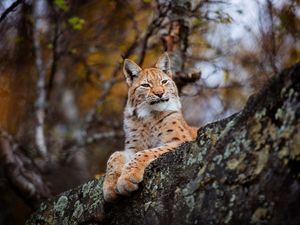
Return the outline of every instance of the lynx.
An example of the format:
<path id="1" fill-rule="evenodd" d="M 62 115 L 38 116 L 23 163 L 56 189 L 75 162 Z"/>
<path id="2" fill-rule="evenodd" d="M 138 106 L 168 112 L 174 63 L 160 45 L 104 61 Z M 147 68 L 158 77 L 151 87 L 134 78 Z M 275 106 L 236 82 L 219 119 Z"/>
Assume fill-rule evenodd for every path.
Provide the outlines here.
<path id="1" fill-rule="evenodd" d="M 156 159 L 162 154 L 170 151 L 186 141 L 190 141 L 196 137 L 197 133 L 197 128 L 188 126 L 183 118 L 181 111 L 181 106 L 176 85 L 172 79 L 172 75 L 170 67 L 170 59 L 166 51 L 158 60 L 154 68 L 142 69 L 131 60 L 125 58 L 123 70 L 129 87 L 128 96 L 128 100 L 125 108 L 124 117 L 124 129 L 126 137 L 125 144 L 125 151 L 121 152 L 116 152 L 108 159 L 107 166 L 106 176 L 103 188 L 104 197 L 106 201 L 111 202 L 115 201 L 120 195 L 128 195 L 132 192 L 138 189 L 138 184 L 142 181 L 145 168 L 149 165 L 150 162 Z"/>

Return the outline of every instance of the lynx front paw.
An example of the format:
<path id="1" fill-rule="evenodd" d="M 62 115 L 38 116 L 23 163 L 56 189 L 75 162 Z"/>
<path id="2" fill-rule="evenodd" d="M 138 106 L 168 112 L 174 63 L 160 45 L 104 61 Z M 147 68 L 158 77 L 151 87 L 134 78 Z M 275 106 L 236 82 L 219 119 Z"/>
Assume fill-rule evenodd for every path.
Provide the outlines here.
<path id="1" fill-rule="evenodd" d="M 120 194 L 124 195 L 128 195 L 132 192 L 138 189 L 138 183 L 140 183 L 141 182 L 143 178 L 143 174 L 136 170 L 132 170 L 134 171 L 124 171 L 120 177 L 119 178 L 117 183 L 118 191 Z"/>
<path id="2" fill-rule="evenodd" d="M 113 182 L 111 182 L 111 179 L 107 178 L 106 179 L 103 186 L 103 195 L 105 200 L 109 202 L 113 202 L 117 200 L 119 198 L 117 186 L 117 180 L 113 180 Z"/>
<path id="3" fill-rule="evenodd" d="M 103 194 L 105 201 L 109 202 L 113 202 L 117 200 L 119 196 L 117 194 L 113 189 L 114 188 L 103 188 Z"/>

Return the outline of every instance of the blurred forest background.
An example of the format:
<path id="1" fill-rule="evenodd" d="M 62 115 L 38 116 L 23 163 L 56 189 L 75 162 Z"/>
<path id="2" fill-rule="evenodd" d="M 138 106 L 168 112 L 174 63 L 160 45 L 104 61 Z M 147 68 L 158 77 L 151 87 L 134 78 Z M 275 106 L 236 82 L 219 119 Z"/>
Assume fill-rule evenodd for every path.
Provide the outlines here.
<path id="1" fill-rule="evenodd" d="M 173 77 L 179 88 L 183 112 L 188 124 L 199 127 L 215 120 L 224 118 L 242 109 L 249 96 L 259 90 L 271 76 L 300 60 L 300 25 L 299 0 L 254 0 L 250 1 L 234 0 L 115 0 L 111 1 L 49 0 L 0 0 L 0 177 L 0 224 L 23 224 L 30 213 L 38 207 L 42 200 L 96 178 L 105 172 L 106 162 L 112 152 L 123 149 L 124 144 L 123 119 L 123 110 L 126 103 L 127 88 L 123 75 L 121 54 L 134 61 L 143 68 L 152 67 L 167 45 L 172 62 Z"/>

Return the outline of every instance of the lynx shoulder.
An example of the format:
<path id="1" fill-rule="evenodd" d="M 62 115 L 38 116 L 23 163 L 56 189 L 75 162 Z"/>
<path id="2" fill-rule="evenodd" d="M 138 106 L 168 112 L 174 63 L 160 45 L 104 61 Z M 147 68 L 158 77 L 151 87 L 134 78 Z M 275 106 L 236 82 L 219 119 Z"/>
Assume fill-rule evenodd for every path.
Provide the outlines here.
<path id="1" fill-rule="evenodd" d="M 154 160 L 164 153 L 172 150 L 185 141 L 190 141 L 196 137 L 197 128 L 188 126 L 183 118 L 181 111 L 181 106 L 176 85 L 172 79 L 172 75 L 170 67 L 170 59 L 166 51 L 158 60 L 154 68 L 142 69 L 131 60 L 125 59 L 123 70 L 129 88 L 128 95 L 128 99 L 124 114 L 124 128 L 126 137 L 125 144 L 125 150 L 116 152 L 110 157 L 107 163 L 107 167 L 106 176 L 103 188 L 104 197 L 106 201 L 113 202 L 120 195 L 128 195 L 133 191 L 138 190 L 138 184 L 142 181 L 145 168 Z"/>

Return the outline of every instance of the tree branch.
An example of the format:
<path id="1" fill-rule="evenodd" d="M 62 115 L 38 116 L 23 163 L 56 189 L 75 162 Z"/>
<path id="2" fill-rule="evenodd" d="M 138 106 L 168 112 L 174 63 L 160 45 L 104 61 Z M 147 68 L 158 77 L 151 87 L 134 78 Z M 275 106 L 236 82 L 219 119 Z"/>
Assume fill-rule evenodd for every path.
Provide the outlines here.
<path id="1" fill-rule="evenodd" d="M 14 8 L 16 8 L 19 4 L 23 2 L 25 0 L 19 0 L 15 1 L 9 8 L 7 8 L 1 16 L 0 19 L 0 24 L 10 12 L 14 10 Z"/>
<path id="2" fill-rule="evenodd" d="M 269 58 L 271 66 L 274 72 L 274 73 L 278 73 L 278 70 L 276 66 L 276 53 L 277 55 L 276 44 L 275 33 L 274 22 L 273 9 L 274 11 L 273 3 L 271 0 L 267 0 L 267 5 L 268 11 L 271 27 L 270 26 L 271 32 L 270 36 L 271 42 L 271 50 L 269 53 Z"/>
<path id="3" fill-rule="evenodd" d="M 171 2 L 172 1 L 168 1 L 168 6 L 167 4 L 166 8 L 164 12 L 161 12 L 159 9 L 159 13 L 157 16 L 153 21 L 148 27 L 146 34 L 142 42 L 142 47 L 138 62 L 138 65 L 141 67 L 143 63 L 146 49 L 147 49 L 147 46 L 148 40 L 153 33 L 155 29 L 159 27 L 167 14 L 170 8 Z M 158 4 L 157 6 L 159 8 L 160 8 Z"/>
<path id="4" fill-rule="evenodd" d="M 45 86 L 45 82 L 46 68 L 43 63 L 42 58 L 42 51 L 41 49 L 38 31 L 39 29 L 37 23 L 37 18 L 35 18 L 35 21 L 33 31 L 33 42 L 35 54 L 35 64 L 38 77 L 37 84 L 37 99 L 35 103 L 36 111 L 36 120 L 37 124 L 35 129 L 36 129 L 35 137 L 37 149 L 40 155 L 41 156 L 46 159 L 47 157 L 47 148 L 45 143 L 44 128 L 44 122 L 45 110 L 44 112 L 46 95 Z M 37 7 L 35 2 L 35 12 L 37 15 Z"/>
<path id="5" fill-rule="evenodd" d="M 103 91 L 101 95 L 98 99 L 95 105 L 90 111 L 86 117 L 85 122 L 85 132 L 87 132 L 88 127 L 92 120 L 95 113 L 96 113 L 97 109 L 101 104 L 102 106 L 103 101 L 108 94 L 113 84 L 116 82 L 115 79 L 118 73 L 118 72 L 121 68 L 122 63 L 118 63 L 116 67 L 111 76 L 110 80 L 104 84 L 104 86 Z M 127 50 L 123 57 L 127 58 L 129 56 L 137 45 L 138 43 L 138 38 L 137 36 L 135 40 L 132 44 Z"/>
<path id="6" fill-rule="evenodd" d="M 1 164 L 3 164 L 5 175 L 9 182 L 11 187 L 24 201 L 32 210 L 36 210 L 39 206 L 42 199 L 52 197 L 51 191 L 48 188 L 44 183 L 41 175 L 39 171 L 32 161 L 25 155 L 20 151 L 20 146 L 13 138 L 10 134 L 8 134 L 0 124 L 0 154 Z"/>
<path id="7" fill-rule="evenodd" d="M 58 32 L 58 28 L 59 24 L 57 19 L 55 16 L 55 10 L 52 1 L 49 1 L 50 7 L 52 11 L 53 15 L 52 16 L 54 19 L 56 25 L 53 30 L 53 34 L 52 49 L 52 53 L 53 63 L 51 69 L 49 81 L 47 89 L 46 97 L 46 101 L 49 101 L 50 99 L 53 86 L 53 83 L 56 71 L 57 66 L 57 62 L 59 58 L 58 54 L 57 53 L 57 44 L 59 36 Z"/>
<path id="8" fill-rule="evenodd" d="M 132 192 L 130 196 L 122 196 L 114 203 L 105 202 L 103 196 L 103 188 L 104 176 L 96 179 L 71 190 L 65 192 L 44 203 L 29 219 L 29 224 L 63 224 L 65 220 L 73 224 L 170 224 L 178 225 L 193 224 L 298 224 L 300 217 L 299 211 L 300 203 L 299 182 L 300 140 L 300 103 L 299 95 L 300 85 L 300 62 L 292 67 L 272 77 L 260 91 L 249 98 L 243 110 L 225 119 L 210 123 L 200 128 L 196 139 L 182 144 L 175 149 L 162 155 L 146 168 L 143 179 L 136 191 Z M 57 216 L 63 212 L 64 216 Z"/>

